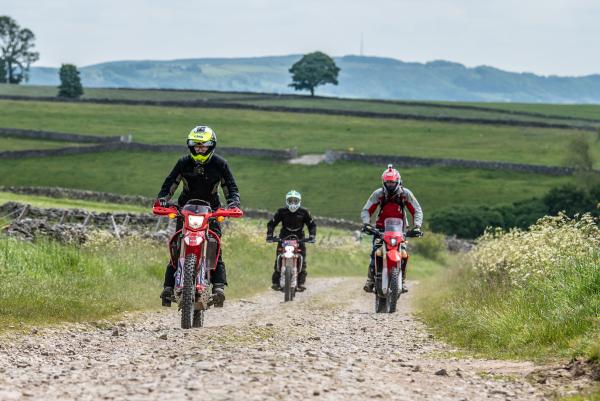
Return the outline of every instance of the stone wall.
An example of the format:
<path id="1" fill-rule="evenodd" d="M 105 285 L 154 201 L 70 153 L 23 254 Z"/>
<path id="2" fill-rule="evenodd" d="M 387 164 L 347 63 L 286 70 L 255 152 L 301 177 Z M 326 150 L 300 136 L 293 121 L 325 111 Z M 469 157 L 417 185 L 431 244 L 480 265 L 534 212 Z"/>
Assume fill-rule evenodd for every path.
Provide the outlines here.
<path id="1" fill-rule="evenodd" d="M 131 142 L 131 135 L 113 136 L 107 136 L 85 135 L 68 133 L 21 129 L 9 128 L 0 128 L 0 137 L 7 137 L 44 140 L 85 143 L 106 143 Z"/>
<path id="2" fill-rule="evenodd" d="M 552 123 L 537 121 L 526 121 L 522 120 L 473 118 L 448 116 L 429 116 L 406 113 L 388 113 L 351 110 L 275 106 L 215 101 L 209 99 L 185 101 L 135 100 L 129 99 L 67 99 L 55 97 L 43 97 L 9 96 L 3 95 L 0 99 L 65 102 L 136 105 L 147 105 L 169 107 L 195 107 L 225 109 L 253 110 L 291 113 L 316 114 L 372 118 L 428 121 L 463 124 L 494 125 L 560 129 L 596 131 L 597 127 L 562 123 Z"/>
<path id="3" fill-rule="evenodd" d="M 158 145 L 137 143 L 116 142 L 112 143 L 104 143 L 95 145 L 76 147 L 69 147 L 54 149 L 38 149 L 0 152 L 0 159 L 17 159 L 33 157 L 45 157 L 71 155 L 106 152 L 121 151 L 137 151 L 160 152 L 180 152 L 183 154 L 188 152 L 187 148 L 183 145 Z M 293 158 L 297 156 L 297 152 L 295 149 L 289 150 L 243 148 L 235 147 L 219 147 L 217 153 L 227 156 L 228 155 L 255 157 L 261 157 L 273 159 L 281 159 L 285 160 Z"/>
<path id="4" fill-rule="evenodd" d="M 144 207 L 148 207 L 149 213 L 155 199 L 142 196 L 122 195 L 110 193 L 71 189 L 56 187 L 12 187 L 0 186 L 0 192 L 8 192 L 20 194 L 43 196 L 55 198 L 77 199 L 117 204 L 121 204 L 136 205 Z M 315 221 L 319 225 L 335 228 L 351 230 L 357 230 L 362 226 L 357 222 L 341 219 L 315 216 Z M 140 224 L 149 224 L 153 221 L 156 222 L 156 216 L 147 215 L 151 219 L 144 218 L 134 218 L 135 213 L 97 213 L 98 216 L 97 221 L 105 225 L 112 214 L 117 221 L 122 221 L 129 215 L 131 221 L 139 221 Z M 246 217 L 265 220 L 265 222 L 272 217 L 273 212 L 259 209 L 251 209 L 243 208 Z M 83 221 L 88 213 L 82 210 L 80 210 L 70 215 L 74 222 L 78 222 Z M 52 211 L 49 217 L 55 219 L 59 217 L 58 215 L 63 213 L 63 209 L 55 209 L 58 211 Z M 13 206 L 11 210 L 1 214 L 6 214 L 14 210 Z"/>
<path id="5" fill-rule="evenodd" d="M 374 155 L 358 153 L 328 151 L 326 155 L 325 162 L 332 163 L 339 160 L 348 161 L 355 161 L 380 165 L 383 167 L 390 163 L 400 167 L 425 167 L 440 166 L 490 170 L 502 170 L 561 176 L 572 175 L 576 170 L 569 167 L 549 166 L 490 161 L 467 160 L 461 159 L 444 159 L 415 157 L 388 155 Z"/>

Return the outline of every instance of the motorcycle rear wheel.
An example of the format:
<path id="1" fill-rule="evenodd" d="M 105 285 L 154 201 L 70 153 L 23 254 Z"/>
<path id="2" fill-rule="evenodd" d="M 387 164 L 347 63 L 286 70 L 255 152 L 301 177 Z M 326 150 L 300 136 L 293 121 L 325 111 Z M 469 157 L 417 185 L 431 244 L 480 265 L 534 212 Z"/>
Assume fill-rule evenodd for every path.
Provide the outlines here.
<path id="1" fill-rule="evenodd" d="M 204 319 L 204 310 L 195 310 L 193 316 L 193 322 L 192 327 L 197 328 L 203 327 Z"/>
<path id="2" fill-rule="evenodd" d="M 183 276 L 184 282 L 181 297 L 181 301 L 180 305 L 181 309 L 181 329 L 189 329 L 193 327 L 194 318 L 195 312 L 194 308 L 195 294 L 195 270 L 197 259 L 195 254 L 190 254 L 185 258 Z"/>

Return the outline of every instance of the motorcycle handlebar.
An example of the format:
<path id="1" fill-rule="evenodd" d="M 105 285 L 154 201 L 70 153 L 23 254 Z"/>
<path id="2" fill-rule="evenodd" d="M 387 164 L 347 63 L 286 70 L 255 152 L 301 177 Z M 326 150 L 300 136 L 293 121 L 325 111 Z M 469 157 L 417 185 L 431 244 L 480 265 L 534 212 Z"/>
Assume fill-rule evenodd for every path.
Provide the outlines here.
<path id="1" fill-rule="evenodd" d="M 380 237 L 383 235 L 383 231 L 382 231 L 371 225 L 365 225 L 362 230 L 364 233 L 378 237 Z M 405 238 L 412 238 L 421 237 L 425 234 L 424 233 L 420 231 L 410 230 L 404 233 Z"/>
<path id="2" fill-rule="evenodd" d="M 300 243 L 315 243 L 316 241 L 315 239 L 305 238 L 301 239 L 295 239 Z M 278 237 L 273 237 L 268 239 L 267 238 L 267 242 L 272 243 L 278 242 L 278 243 L 284 240 L 286 240 Z"/>
<path id="3" fill-rule="evenodd" d="M 160 206 L 157 201 L 152 208 L 153 214 L 160 215 L 168 215 L 173 214 L 180 215 L 182 209 L 179 205 L 172 203 L 168 203 L 167 207 Z M 209 212 L 210 218 L 222 217 L 239 218 L 243 217 L 244 213 L 241 209 L 237 208 L 231 209 L 218 209 L 214 212 Z"/>

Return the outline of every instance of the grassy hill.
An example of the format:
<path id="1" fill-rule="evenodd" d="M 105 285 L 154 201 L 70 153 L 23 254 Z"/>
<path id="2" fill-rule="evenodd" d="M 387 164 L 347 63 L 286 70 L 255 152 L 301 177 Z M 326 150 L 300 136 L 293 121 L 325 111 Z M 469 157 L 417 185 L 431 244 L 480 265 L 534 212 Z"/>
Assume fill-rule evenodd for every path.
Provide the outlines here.
<path id="1" fill-rule="evenodd" d="M 589 140 L 596 167 L 600 167 L 600 142 L 596 141 L 597 132 L 575 129 L 554 129 L 486 124 L 419 121 L 412 119 L 390 119 L 221 108 L 148 106 L 13 100 L 0 100 L 0 127 L 18 128 L 100 135 L 133 134 L 134 141 L 155 144 L 181 144 L 190 128 L 199 123 L 208 123 L 218 132 L 219 146 L 283 149 L 296 147 L 300 153 L 322 153 L 329 149 L 381 154 L 496 161 L 564 166 L 568 145 L 574 137 L 583 136 Z M 359 210 L 378 183 L 383 166 L 345 162 L 314 166 L 292 165 L 282 161 L 243 157 L 227 157 L 239 182 L 244 206 L 272 209 L 281 206 L 283 193 L 292 188 L 303 191 L 306 204 L 318 215 L 358 219 Z M 114 152 L 110 153 L 0 161 L 0 185 L 25 185 L 58 186 L 131 194 L 155 195 L 180 153 Z M 438 208 L 504 204 L 545 194 L 549 189 L 572 181 L 572 177 L 556 177 L 534 174 L 435 167 L 433 168 L 401 168 L 405 184 L 414 191 L 428 213 Z M 593 125 L 590 121 L 559 120 L 571 116 L 570 110 L 581 111 L 574 105 L 562 112 L 561 106 L 518 105 L 508 110 L 493 109 L 498 105 L 389 102 L 341 99 L 310 99 L 299 96 L 275 97 L 263 94 L 183 91 L 92 89 L 85 96 L 121 99 L 161 99 L 176 100 L 181 94 L 199 99 L 203 96 L 225 102 L 266 102 L 270 104 L 332 109 L 389 111 L 410 110 L 418 115 L 451 113 L 459 117 L 512 118 L 513 114 L 525 120 L 556 121 Z M 16 138 L 3 138 L 0 143 L 8 149 L 42 148 L 69 145 L 62 143 L 45 143 Z M 19 87 L 0 85 L 0 94 L 49 95 L 51 87 Z M 592 116 L 594 107 L 581 105 L 583 111 L 576 115 Z M 544 115 L 556 113 L 557 121 Z M 535 116 L 520 113 L 537 113 Z"/>
<path id="2" fill-rule="evenodd" d="M 383 167 L 350 162 L 312 166 L 291 165 L 281 161 L 242 157 L 227 157 L 238 182 L 243 206 L 273 210 L 282 206 L 284 194 L 293 187 L 303 194 L 303 203 L 316 215 L 336 217 L 358 220 L 361 208 L 373 190 L 380 185 L 379 178 Z M 84 155 L 0 161 L 0 185 L 32 186 L 58 186 L 155 197 L 162 182 L 180 155 L 175 153 L 114 152 Z M 423 206 L 426 214 L 443 207 L 459 207 L 487 204 L 510 203 L 514 201 L 542 195 L 554 186 L 570 182 L 570 177 L 555 177 L 522 173 L 502 172 L 435 167 L 423 168 L 401 169 L 405 185 L 414 192 Z"/>
<path id="3" fill-rule="evenodd" d="M 561 103 L 568 102 L 587 103 L 600 102 L 600 76 L 573 77 L 539 76 L 529 73 L 513 73 L 486 66 L 468 68 L 461 64 L 444 61 L 436 61 L 425 63 L 404 62 L 389 58 L 354 56 L 335 57 L 336 64 L 341 68 L 338 86 L 328 86 L 318 89 L 319 94 L 358 98 L 472 101 L 497 101 L 544 102 Z M 289 68 L 301 55 L 269 57 L 217 59 L 190 59 L 159 61 L 118 61 L 92 65 L 80 69 L 84 86 L 99 87 L 173 88 L 288 93 L 293 91 L 287 86 L 290 81 Z M 35 67 L 31 71 L 31 84 L 58 85 L 57 68 Z"/>
<path id="4" fill-rule="evenodd" d="M 232 146 L 262 148 L 297 148 L 300 153 L 322 153 L 328 150 L 348 150 L 376 154 L 393 154 L 409 156 L 501 161 L 533 164 L 564 165 L 566 148 L 573 135 L 584 135 L 593 141 L 597 133 L 576 130 L 535 128 L 405 120 L 367 118 L 224 109 L 112 105 L 11 101 L 0 100 L 0 106 L 4 112 L 0 116 L 0 127 L 39 129 L 72 133 L 107 135 L 133 134 L 136 142 L 166 144 L 180 144 L 190 128 L 200 123 L 210 124 L 218 133 L 220 146 Z M 594 141 L 591 148 L 600 163 L 600 142 Z"/>

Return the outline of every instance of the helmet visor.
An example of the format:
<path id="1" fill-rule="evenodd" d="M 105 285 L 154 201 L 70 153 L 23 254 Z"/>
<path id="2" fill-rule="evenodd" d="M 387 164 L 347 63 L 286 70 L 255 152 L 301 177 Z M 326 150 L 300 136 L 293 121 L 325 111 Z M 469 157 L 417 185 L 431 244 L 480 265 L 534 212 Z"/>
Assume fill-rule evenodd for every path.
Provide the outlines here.
<path id="1" fill-rule="evenodd" d="M 387 191 L 392 192 L 393 192 L 398 188 L 399 184 L 399 182 L 397 181 L 384 181 L 384 185 Z"/>
<path id="2" fill-rule="evenodd" d="M 299 205 L 300 203 L 300 199 L 295 197 L 289 197 L 288 199 L 287 197 L 286 203 L 289 205 Z"/>
<path id="3" fill-rule="evenodd" d="M 207 141 L 203 142 L 197 141 L 190 139 L 187 140 L 187 144 L 189 147 L 200 146 L 205 146 L 210 147 L 215 145 L 214 141 Z"/>

